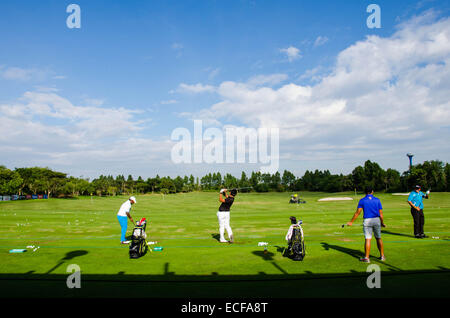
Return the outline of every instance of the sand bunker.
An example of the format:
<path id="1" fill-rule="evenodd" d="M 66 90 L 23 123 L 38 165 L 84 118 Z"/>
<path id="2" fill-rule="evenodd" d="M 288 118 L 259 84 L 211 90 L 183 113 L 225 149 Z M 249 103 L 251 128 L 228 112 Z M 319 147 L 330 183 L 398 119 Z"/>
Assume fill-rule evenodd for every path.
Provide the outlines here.
<path id="1" fill-rule="evenodd" d="M 401 196 L 409 196 L 410 193 L 392 193 L 392 195 Z"/>
<path id="2" fill-rule="evenodd" d="M 327 197 L 329 198 L 324 198 L 317 200 L 320 201 L 346 201 L 353 200 L 353 198 L 349 197 Z"/>

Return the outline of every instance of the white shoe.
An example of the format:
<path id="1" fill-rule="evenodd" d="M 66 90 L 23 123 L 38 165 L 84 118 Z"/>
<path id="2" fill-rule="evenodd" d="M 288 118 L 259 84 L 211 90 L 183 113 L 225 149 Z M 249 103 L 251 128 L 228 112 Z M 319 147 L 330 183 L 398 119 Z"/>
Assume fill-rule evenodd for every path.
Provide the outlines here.
<path id="1" fill-rule="evenodd" d="M 223 243 L 228 243 L 228 241 L 226 240 L 221 240 L 218 242 Z"/>
<path id="2" fill-rule="evenodd" d="M 122 241 L 121 244 L 128 244 L 131 242 L 129 241 Z"/>

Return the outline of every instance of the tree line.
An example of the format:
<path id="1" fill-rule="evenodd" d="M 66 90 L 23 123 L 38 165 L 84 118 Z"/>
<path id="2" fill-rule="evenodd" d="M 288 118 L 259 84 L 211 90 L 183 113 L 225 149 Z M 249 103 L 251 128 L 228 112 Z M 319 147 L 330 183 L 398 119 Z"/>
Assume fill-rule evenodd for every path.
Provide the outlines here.
<path id="1" fill-rule="evenodd" d="M 356 167 L 349 175 L 337 174 L 331 174 L 329 170 L 306 171 L 302 177 L 296 177 L 292 172 L 284 170 L 282 174 L 278 172 L 273 174 L 257 172 L 252 172 L 249 176 L 243 171 L 239 179 L 228 173 L 223 175 L 219 172 L 207 174 L 200 178 L 193 175 L 173 178 L 158 176 L 144 180 L 140 175 L 136 180 L 130 175 L 126 178 L 122 175 L 115 176 L 110 175 L 106 176 L 102 175 L 92 180 L 70 176 L 65 173 L 54 171 L 48 168 L 36 167 L 8 169 L 4 166 L 0 166 L 0 195 L 8 195 L 45 194 L 49 197 L 74 197 L 82 195 L 112 196 L 126 194 L 160 193 L 165 194 L 196 191 L 215 191 L 221 188 L 237 188 L 252 187 L 241 191 L 267 192 L 272 191 L 282 192 L 311 191 L 330 192 L 363 191 L 366 186 L 372 186 L 376 192 L 387 192 L 410 191 L 415 184 L 419 184 L 425 189 L 431 189 L 438 192 L 443 191 L 450 191 L 450 164 L 437 160 L 428 161 L 415 165 L 409 170 L 402 173 L 394 169 L 383 170 L 378 163 L 367 160 L 364 165 Z"/>

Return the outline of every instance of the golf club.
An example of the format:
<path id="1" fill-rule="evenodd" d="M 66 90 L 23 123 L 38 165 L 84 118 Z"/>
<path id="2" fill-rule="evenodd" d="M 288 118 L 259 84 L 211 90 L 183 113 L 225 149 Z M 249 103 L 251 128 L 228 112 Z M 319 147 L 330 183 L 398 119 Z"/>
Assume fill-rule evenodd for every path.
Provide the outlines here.
<path id="1" fill-rule="evenodd" d="M 346 227 L 345 226 L 349 227 L 348 226 L 345 222 L 345 224 L 342 224 L 341 227 L 342 228 Z M 351 226 L 362 226 L 362 224 L 354 224 Z"/>

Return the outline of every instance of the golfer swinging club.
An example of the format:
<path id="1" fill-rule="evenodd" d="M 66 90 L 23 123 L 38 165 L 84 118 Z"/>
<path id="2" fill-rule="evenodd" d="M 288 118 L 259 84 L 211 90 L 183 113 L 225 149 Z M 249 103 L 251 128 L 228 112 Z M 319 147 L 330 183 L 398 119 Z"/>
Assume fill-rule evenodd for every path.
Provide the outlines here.
<path id="1" fill-rule="evenodd" d="M 136 203 L 136 198 L 132 195 L 127 201 L 122 204 L 117 214 L 117 216 L 119 223 L 121 227 L 121 244 L 129 244 L 130 242 L 131 241 L 127 241 L 125 237 L 127 229 L 127 224 L 128 218 L 134 224 L 135 224 L 133 219 L 130 214 L 130 212 L 132 205 Z"/>
<path id="2" fill-rule="evenodd" d="M 233 189 L 230 191 L 230 195 L 226 195 L 227 189 L 221 189 L 219 196 L 219 200 L 221 204 L 217 213 L 219 223 L 220 243 L 224 243 L 228 242 L 224 236 L 225 228 L 229 236 L 229 244 L 234 242 L 232 230 L 230 226 L 230 209 L 234 201 L 234 197 L 235 197 L 237 193 L 237 189 Z"/>
<path id="3" fill-rule="evenodd" d="M 380 260 L 385 261 L 384 251 L 383 244 L 381 237 L 381 227 L 385 227 L 383 217 L 381 201 L 377 198 L 373 196 L 374 191 L 372 187 L 367 187 L 365 190 L 366 196 L 360 200 L 358 204 L 357 209 L 351 221 L 346 224 L 350 227 L 360 214 L 362 210 L 364 211 L 363 218 L 364 218 L 363 225 L 363 229 L 365 237 L 365 257 L 359 260 L 363 262 L 370 263 L 370 253 L 372 233 L 373 232 L 377 242 L 377 246 L 380 252 Z"/>

